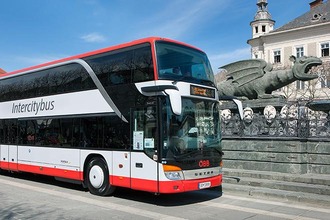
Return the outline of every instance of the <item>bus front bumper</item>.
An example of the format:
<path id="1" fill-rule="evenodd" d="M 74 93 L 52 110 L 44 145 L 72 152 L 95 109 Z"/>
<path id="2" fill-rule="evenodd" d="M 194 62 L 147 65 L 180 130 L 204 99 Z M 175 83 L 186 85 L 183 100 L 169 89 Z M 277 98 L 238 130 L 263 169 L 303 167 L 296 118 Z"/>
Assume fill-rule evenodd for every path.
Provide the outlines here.
<path id="1" fill-rule="evenodd" d="M 161 181 L 159 184 L 159 192 L 160 194 L 171 193 L 179 193 L 193 191 L 209 188 L 220 186 L 222 182 L 222 174 L 216 176 L 207 178 L 192 180 L 187 180 L 167 181 Z"/>

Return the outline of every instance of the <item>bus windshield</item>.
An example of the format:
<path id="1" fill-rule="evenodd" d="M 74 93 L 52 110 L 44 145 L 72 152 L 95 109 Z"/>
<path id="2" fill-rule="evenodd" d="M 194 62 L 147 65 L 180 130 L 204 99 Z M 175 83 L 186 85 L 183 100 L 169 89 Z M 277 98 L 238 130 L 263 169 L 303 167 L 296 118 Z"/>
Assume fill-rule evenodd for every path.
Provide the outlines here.
<path id="1" fill-rule="evenodd" d="M 183 157 L 188 154 L 195 153 L 215 150 L 219 152 L 221 151 L 220 140 L 220 121 L 219 115 L 218 102 L 202 100 L 183 98 L 182 103 L 183 111 L 181 115 L 179 116 L 173 114 L 169 105 L 164 105 L 163 118 L 167 123 L 163 123 L 164 134 L 163 153 L 163 158 L 178 158 Z"/>
<path id="2" fill-rule="evenodd" d="M 173 44 L 166 42 L 156 42 L 156 51 L 157 55 L 158 69 L 159 79 L 176 80 L 197 83 L 212 86 L 214 86 L 214 75 L 210 64 L 206 54 L 198 50 L 179 45 Z"/>

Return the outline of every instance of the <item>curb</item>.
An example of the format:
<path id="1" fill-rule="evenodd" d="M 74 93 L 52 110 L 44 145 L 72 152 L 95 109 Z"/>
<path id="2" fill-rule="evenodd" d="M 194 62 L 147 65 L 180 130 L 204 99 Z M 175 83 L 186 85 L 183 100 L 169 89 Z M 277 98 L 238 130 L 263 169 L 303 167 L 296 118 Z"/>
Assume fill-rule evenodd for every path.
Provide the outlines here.
<path id="1" fill-rule="evenodd" d="M 225 195 L 227 193 L 232 194 L 236 194 L 250 197 L 259 198 L 275 199 L 275 200 L 291 202 L 298 203 L 304 203 L 315 204 L 330 207 L 330 195 L 323 195 L 310 193 L 298 192 L 274 189 L 259 187 L 240 185 L 228 183 L 222 183 L 222 190 Z"/>

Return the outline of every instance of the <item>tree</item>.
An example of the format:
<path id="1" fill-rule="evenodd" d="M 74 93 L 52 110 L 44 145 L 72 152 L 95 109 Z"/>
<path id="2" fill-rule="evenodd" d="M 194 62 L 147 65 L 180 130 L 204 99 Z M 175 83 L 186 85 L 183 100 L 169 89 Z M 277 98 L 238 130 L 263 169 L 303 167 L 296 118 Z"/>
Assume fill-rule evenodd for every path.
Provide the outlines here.
<path id="1" fill-rule="evenodd" d="M 302 100 L 309 100 L 309 101 L 317 99 L 330 99 L 330 61 L 324 61 L 322 65 L 314 67 L 309 71 L 320 76 L 316 79 L 305 82 L 297 81 L 290 84 L 280 89 L 280 91 L 276 94 L 283 94 L 287 99 L 291 101 Z"/>
<path id="2" fill-rule="evenodd" d="M 227 71 L 223 69 L 220 70 L 220 71 L 215 74 L 215 83 L 217 84 L 222 81 L 226 80 L 227 77 L 226 76 Z"/>

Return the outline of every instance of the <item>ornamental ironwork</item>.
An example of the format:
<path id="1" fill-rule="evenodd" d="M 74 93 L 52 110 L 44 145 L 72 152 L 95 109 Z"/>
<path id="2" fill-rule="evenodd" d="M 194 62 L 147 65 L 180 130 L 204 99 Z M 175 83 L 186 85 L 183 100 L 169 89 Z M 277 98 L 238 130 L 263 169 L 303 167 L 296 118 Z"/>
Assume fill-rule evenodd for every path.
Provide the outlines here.
<path id="1" fill-rule="evenodd" d="M 240 119 L 237 110 L 228 108 L 223 109 L 220 111 L 221 117 L 222 134 L 223 138 L 248 137 L 294 137 L 302 139 L 309 138 L 321 138 L 330 139 L 330 100 L 325 100 L 324 104 L 319 109 L 318 105 L 308 105 L 311 103 L 301 102 L 288 102 L 281 106 L 266 105 L 265 107 L 260 107 L 256 108 L 246 107 L 244 109 L 244 116 L 243 120 Z"/>

